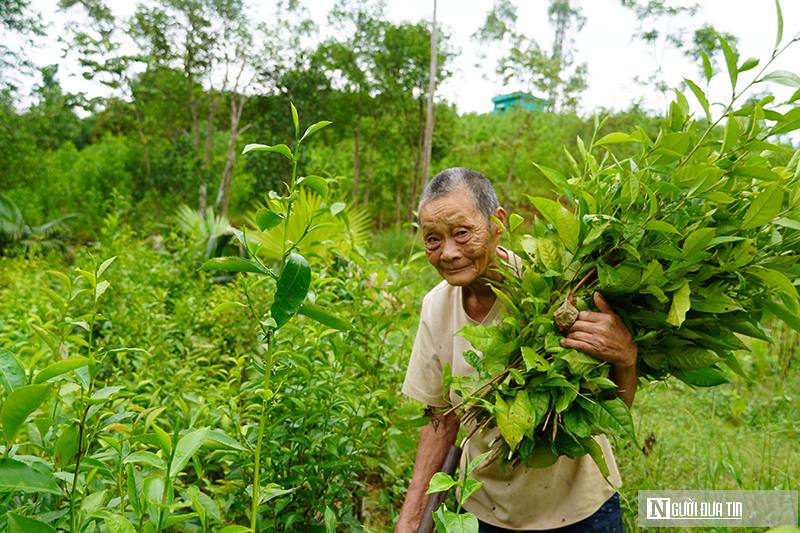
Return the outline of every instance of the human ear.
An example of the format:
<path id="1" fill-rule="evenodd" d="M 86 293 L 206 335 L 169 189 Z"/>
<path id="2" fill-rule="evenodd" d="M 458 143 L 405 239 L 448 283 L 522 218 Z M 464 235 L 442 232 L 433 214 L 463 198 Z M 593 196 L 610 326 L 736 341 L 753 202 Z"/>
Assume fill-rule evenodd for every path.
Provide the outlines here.
<path id="1" fill-rule="evenodd" d="M 502 235 L 507 221 L 507 215 L 505 211 L 502 207 L 497 207 L 492 216 L 498 220 L 493 220 L 494 232 L 499 235 Z M 498 227 L 497 221 L 499 221 L 500 225 Z"/>

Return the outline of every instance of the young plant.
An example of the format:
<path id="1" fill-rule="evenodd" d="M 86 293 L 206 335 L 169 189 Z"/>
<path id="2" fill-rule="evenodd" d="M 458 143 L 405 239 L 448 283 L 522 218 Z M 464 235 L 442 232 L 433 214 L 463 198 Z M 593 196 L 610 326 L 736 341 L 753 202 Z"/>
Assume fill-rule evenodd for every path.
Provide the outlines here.
<path id="1" fill-rule="evenodd" d="M 253 364 L 263 376 L 259 422 L 254 449 L 253 481 L 247 492 L 251 495 L 250 527 L 253 532 L 258 530 L 259 506 L 269 500 L 293 490 L 261 486 L 261 476 L 264 433 L 271 412 L 277 401 L 277 391 L 272 387 L 275 339 L 277 333 L 298 312 L 331 328 L 344 331 L 353 329 L 349 322 L 313 304 L 304 304 L 312 284 L 312 270 L 306 258 L 299 253 L 299 246 L 308 235 L 321 226 L 307 213 L 303 213 L 301 223 L 303 230 L 295 242 L 287 239 L 289 229 L 298 216 L 292 209 L 303 187 L 307 187 L 326 199 L 328 194 L 328 182 L 320 176 L 297 176 L 299 148 L 303 141 L 330 123 L 324 120 L 310 126 L 301 137 L 297 111 L 291 104 L 295 135 L 294 151 L 284 144 L 273 146 L 252 144 L 245 147 L 244 153 L 261 151 L 278 153 L 292 161 L 292 172 L 285 196 L 270 192 L 268 206 L 256 212 L 255 220 L 261 231 L 272 230 L 282 232 L 283 236 L 277 264 L 273 270 L 259 258 L 260 244 L 253 244 L 243 231 L 236 234 L 248 254 L 248 258 L 236 257 L 216 258 L 205 263 L 200 270 L 218 270 L 253 274 L 260 278 L 251 282 L 244 275 L 241 281 L 246 303 L 226 302 L 217 307 L 217 311 L 239 306 L 248 308 L 257 322 L 265 348 L 265 356 L 261 361 L 253 357 Z M 270 279 L 276 281 L 274 297 L 267 314 L 257 311 L 252 293 L 257 285 Z M 335 205 L 330 208 L 341 210 L 341 206 Z M 270 250 L 274 255 L 278 250 Z"/>
<path id="2" fill-rule="evenodd" d="M 434 520 L 438 533 L 478 533 L 479 524 L 477 518 L 473 514 L 462 512 L 462 506 L 473 494 L 483 486 L 484 482 L 480 482 L 470 477 L 474 470 L 494 452 L 490 451 L 478 456 L 469 463 L 462 479 L 455 480 L 449 475 L 443 472 L 436 473 L 431 480 L 427 494 L 450 490 L 454 486 L 460 489 L 457 499 L 457 507 L 455 512 L 448 510 L 444 501 L 439 509 L 434 512 Z"/>

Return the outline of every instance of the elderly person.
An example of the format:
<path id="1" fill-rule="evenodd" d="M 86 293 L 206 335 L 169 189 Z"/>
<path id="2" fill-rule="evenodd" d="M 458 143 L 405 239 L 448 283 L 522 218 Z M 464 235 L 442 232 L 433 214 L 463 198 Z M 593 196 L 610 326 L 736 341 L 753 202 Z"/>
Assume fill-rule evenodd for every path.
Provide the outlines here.
<path id="1" fill-rule="evenodd" d="M 513 254 L 498 245 L 505 229 L 494 222 L 492 215 L 504 224 L 507 218 L 487 178 L 474 170 L 453 167 L 435 176 L 421 194 L 419 216 L 427 258 L 444 280 L 424 297 L 419 328 L 403 388 L 405 394 L 428 405 L 434 413 L 459 401 L 452 391 L 443 391 L 441 381 L 443 364 L 448 363 L 455 375 L 467 375 L 475 371 L 461 355 L 472 346 L 464 339 L 453 335 L 467 324 L 495 324 L 501 312 L 497 298 L 487 282 L 503 280 L 495 270 L 497 258 L 514 263 Z M 612 485 L 619 486 L 621 482 L 611 448 L 605 436 L 597 437 L 611 472 L 607 481 L 590 457 L 561 458 L 551 467 L 528 469 L 521 465 L 503 474 L 497 462 L 479 467 L 472 475 L 485 484 L 464 506 L 480 520 L 481 532 L 540 530 L 557 529 L 561 532 L 598 531 L 622 531 L 619 497 Z M 577 349 L 612 364 L 611 376 L 618 387 L 617 393 L 630 406 L 635 395 L 637 346 L 621 320 L 611 309 L 599 293 L 595 293 L 595 302 L 600 312 L 582 312 L 562 343 L 565 347 Z M 459 427 L 455 415 L 434 414 L 437 419 L 421 429 L 413 475 L 395 532 L 411 533 L 417 530 L 429 498 L 425 493 L 432 477 L 441 467 L 449 449 L 455 441 Z M 499 433 L 496 428 L 473 435 L 465 446 L 465 457 L 473 458 L 486 451 Z"/>

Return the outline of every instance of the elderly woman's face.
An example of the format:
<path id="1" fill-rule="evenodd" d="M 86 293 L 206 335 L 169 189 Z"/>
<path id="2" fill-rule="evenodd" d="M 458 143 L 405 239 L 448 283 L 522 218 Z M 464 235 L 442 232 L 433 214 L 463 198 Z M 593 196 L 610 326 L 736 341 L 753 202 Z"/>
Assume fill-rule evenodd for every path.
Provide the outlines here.
<path id="1" fill-rule="evenodd" d="M 427 202 L 420 211 L 420 220 L 427 259 L 448 283 L 455 286 L 467 286 L 484 276 L 492 263 L 492 258 L 503 232 L 492 222 L 491 227 L 484 217 L 474 206 L 469 191 L 458 190 L 446 196 Z"/>

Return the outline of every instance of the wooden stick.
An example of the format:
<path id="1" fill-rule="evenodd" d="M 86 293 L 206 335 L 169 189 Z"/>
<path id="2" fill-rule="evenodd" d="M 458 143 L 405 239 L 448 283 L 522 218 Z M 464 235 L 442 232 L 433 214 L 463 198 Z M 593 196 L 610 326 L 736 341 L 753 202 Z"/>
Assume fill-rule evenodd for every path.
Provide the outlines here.
<path id="1" fill-rule="evenodd" d="M 433 514 L 440 506 L 448 494 L 448 490 L 437 492 L 432 494 L 429 500 L 421 522 L 416 533 L 432 533 L 435 525 Z M 441 472 L 445 473 L 452 477 L 454 475 L 462 454 L 462 449 L 454 444 L 448 452 L 442 467 Z"/>

